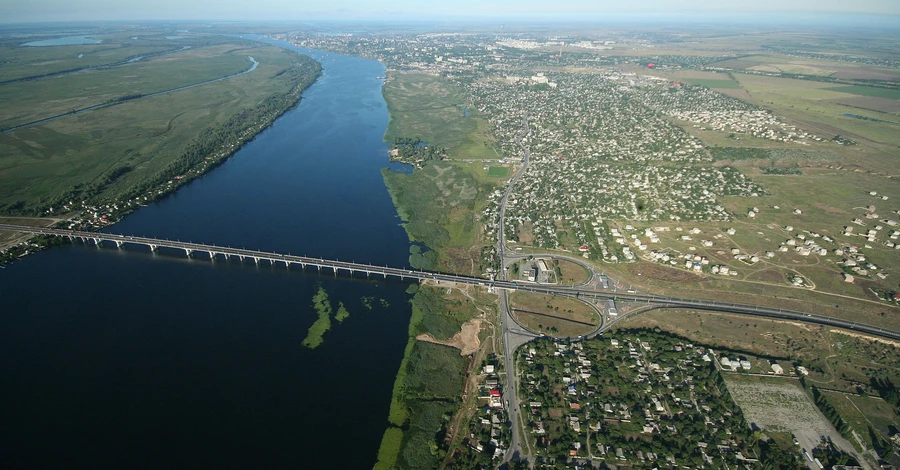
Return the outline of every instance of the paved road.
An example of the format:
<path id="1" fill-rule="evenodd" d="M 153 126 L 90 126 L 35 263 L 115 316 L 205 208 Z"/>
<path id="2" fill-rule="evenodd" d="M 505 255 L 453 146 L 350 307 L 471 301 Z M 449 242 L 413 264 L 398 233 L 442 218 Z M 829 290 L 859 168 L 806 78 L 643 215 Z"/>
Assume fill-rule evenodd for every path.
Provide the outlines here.
<path id="1" fill-rule="evenodd" d="M 566 287 L 519 283 L 515 281 L 491 280 L 476 277 L 371 265 L 366 264 L 275 253 L 213 245 L 98 232 L 88 232 L 59 229 L 0 224 L 0 230 L 49 235 L 120 243 L 124 245 L 129 243 L 172 248 L 189 252 L 204 252 L 212 255 L 237 256 L 244 260 L 265 261 L 290 265 L 308 266 L 345 272 L 423 280 L 432 280 L 478 286 L 509 291 L 522 291 L 555 295 L 565 295 L 594 300 L 607 299 L 655 304 L 660 307 L 692 308 L 775 318 L 849 329 L 859 332 L 896 340 L 900 340 L 900 331 L 865 324 L 807 312 L 746 304 L 681 298 L 655 295 L 641 292 L 625 292 L 576 286 Z"/>
<path id="2" fill-rule="evenodd" d="M 499 292 L 499 309 L 501 317 L 502 333 L 502 339 L 504 346 L 505 379 L 503 393 L 504 402 L 511 424 L 511 438 L 507 452 L 504 457 L 504 462 L 508 461 L 514 457 L 522 456 L 521 447 L 519 406 L 517 390 L 517 374 L 515 368 L 515 352 L 518 347 L 532 339 L 536 336 L 526 330 L 512 317 L 508 302 L 508 293 L 505 289 Z M 522 149 L 522 165 L 509 181 L 500 203 L 497 222 L 497 239 L 496 252 L 499 260 L 500 270 L 497 277 L 501 281 L 506 282 L 507 265 L 505 258 L 508 252 L 505 236 L 505 213 L 509 196 L 515 185 L 525 172 L 530 162 L 530 151 L 522 141 L 530 131 L 527 115 L 522 118 L 523 128 L 515 138 L 515 142 Z"/>

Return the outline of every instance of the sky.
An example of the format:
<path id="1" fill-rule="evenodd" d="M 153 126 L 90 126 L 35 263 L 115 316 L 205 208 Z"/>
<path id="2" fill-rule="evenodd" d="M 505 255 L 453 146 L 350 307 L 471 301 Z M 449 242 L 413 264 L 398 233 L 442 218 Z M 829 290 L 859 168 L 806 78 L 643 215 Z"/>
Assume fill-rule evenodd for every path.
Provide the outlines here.
<path id="1" fill-rule="evenodd" d="M 469 19 L 502 20 L 583 20 L 693 18 L 702 17 L 760 15 L 794 17 L 798 15 L 840 15 L 852 13 L 870 15 L 900 15 L 900 0 L 587 0 L 370 0 L 66 0 L 2 0 L 0 4 L 0 22 L 10 23 L 56 21 L 140 20 L 271 20 L 299 21 L 308 20 L 462 20 Z"/>

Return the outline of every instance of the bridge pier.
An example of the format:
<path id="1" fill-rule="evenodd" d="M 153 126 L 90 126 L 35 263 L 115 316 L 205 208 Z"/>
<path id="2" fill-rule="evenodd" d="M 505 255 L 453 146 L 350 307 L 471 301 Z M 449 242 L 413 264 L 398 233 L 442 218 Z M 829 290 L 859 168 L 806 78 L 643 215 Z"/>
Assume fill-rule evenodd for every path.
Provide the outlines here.
<path id="1" fill-rule="evenodd" d="M 116 240 L 115 242 L 117 246 L 117 248 L 121 248 L 124 244 L 124 241 Z"/>
<path id="2" fill-rule="evenodd" d="M 186 248 L 184 248 L 184 249 L 186 256 L 190 258 L 193 252 L 193 250 Z"/>
<path id="3" fill-rule="evenodd" d="M 95 244 L 95 246 L 98 246 L 99 248 L 99 244 L 101 240 L 98 238 L 93 238 L 93 240 Z"/>
<path id="4" fill-rule="evenodd" d="M 259 258 L 257 257 L 253 257 L 255 264 L 259 265 Z"/>
<path id="5" fill-rule="evenodd" d="M 148 245 L 149 247 L 151 252 L 156 252 L 158 247 L 154 244 L 150 244 Z"/>

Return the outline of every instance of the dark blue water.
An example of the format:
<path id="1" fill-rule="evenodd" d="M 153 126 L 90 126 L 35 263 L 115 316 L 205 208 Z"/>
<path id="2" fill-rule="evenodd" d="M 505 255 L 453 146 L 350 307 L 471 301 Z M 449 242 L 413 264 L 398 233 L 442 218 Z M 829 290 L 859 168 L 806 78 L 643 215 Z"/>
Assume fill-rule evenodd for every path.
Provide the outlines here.
<path id="1" fill-rule="evenodd" d="M 77 244 L 28 257 L 0 273 L 0 468 L 95 468 L 371 468 L 386 422 L 392 384 L 403 353 L 409 317 L 407 283 L 340 276 L 220 260 L 187 259 L 177 252 L 154 254 L 138 248 L 119 250 Z M 387 193 L 379 170 L 387 165 L 386 148 L 381 139 L 389 117 L 380 91 L 384 69 L 378 62 L 310 51 L 321 60 L 325 73 L 305 94 L 298 108 L 289 112 L 221 167 L 164 200 L 132 214 L 109 231 L 399 266 L 407 265 L 409 243 Z M 299 345 L 316 316 L 309 303 L 319 285 L 328 291 L 333 304 L 343 301 L 352 315 L 342 324 L 334 322 L 321 347 L 311 351 Z M 367 311 L 360 298 L 375 297 L 374 307 Z"/>

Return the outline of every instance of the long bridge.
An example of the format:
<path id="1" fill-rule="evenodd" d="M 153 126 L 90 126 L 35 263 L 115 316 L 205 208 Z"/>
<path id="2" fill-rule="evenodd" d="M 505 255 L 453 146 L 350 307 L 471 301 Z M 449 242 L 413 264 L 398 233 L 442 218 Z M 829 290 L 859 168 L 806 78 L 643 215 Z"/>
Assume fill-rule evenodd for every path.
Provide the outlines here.
<path id="1" fill-rule="evenodd" d="M 644 302 L 667 308 L 688 308 L 742 314 L 797 321 L 847 329 L 863 333 L 900 341 L 900 332 L 876 326 L 800 311 L 744 304 L 662 296 L 639 292 L 554 286 L 479 278 L 477 277 L 375 265 L 214 245 L 108 233 L 0 224 L 0 230 L 34 234 L 52 235 L 99 245 L 105 242 L 121 248 L 127 244 L 147 246 L 152 252 L 161 247 L 183 251 L 189 257 L 196 253 L 204 253 L 212 259 L 222 255 L 226 260 L 236 256 L 240 261 L 266 262 L 272 265 L 309 267 L 332 270 L 335 275 L 342 271 L 351 275 L 363 273 L 369 276 L 393 277 L 403 279 L 430 280 L 499 289 L 576 297 L 585 300 L 613 299 L 617 301 Z"/>

